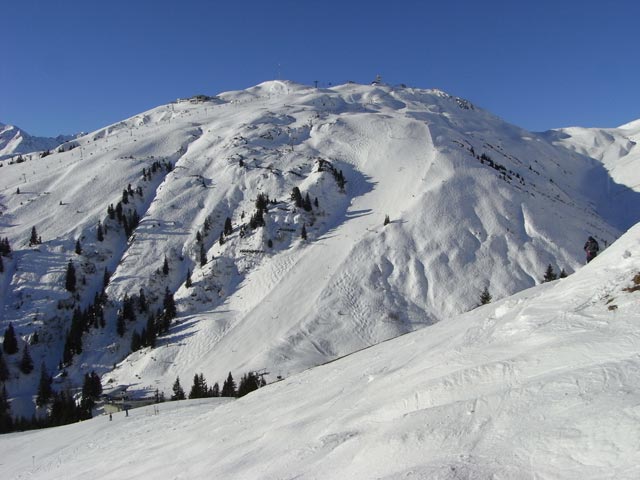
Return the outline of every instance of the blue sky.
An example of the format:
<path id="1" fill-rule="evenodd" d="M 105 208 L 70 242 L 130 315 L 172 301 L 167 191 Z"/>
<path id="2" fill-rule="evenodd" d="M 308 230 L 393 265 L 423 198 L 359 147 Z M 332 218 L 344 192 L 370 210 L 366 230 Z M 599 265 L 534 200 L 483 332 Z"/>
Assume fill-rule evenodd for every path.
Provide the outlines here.
<path id="1" fill-rule="evenodd" d="M 96 129 L 174 99 L 200 93 L 211 94 L 249 87 L 265 80 L 284 78 L 307 84 L 339 84 L 349 80 L 367 84 L 379 73 L 387 83 L 440 89 L 465 98 L 515 124 L 535 131 L 564 126 L 615 126 L 640 118 L 640 65 L 638 31 L 640 3 L 635 0 L 608 2 L 561 0 L 512 1 L 486 0 L 411 1 L 353 0 L 238 0 L 234 1 L 94 0 L 0 0 L 0 122 L 18 125 L 34 135 L 51 135 Z"/>

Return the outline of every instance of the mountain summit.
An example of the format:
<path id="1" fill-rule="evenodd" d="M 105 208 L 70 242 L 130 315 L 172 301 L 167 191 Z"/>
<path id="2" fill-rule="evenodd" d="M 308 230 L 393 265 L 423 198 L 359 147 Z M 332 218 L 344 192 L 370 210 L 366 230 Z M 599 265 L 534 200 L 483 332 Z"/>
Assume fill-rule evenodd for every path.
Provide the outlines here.
<path id="1" fill-rule="evenodd" d="M 176 100 L 66 143 L 59 153 L 17 164 L 4 164 L 0 178 L 0 234 L 12 247 L 0 277 L 2 326 L 14 325 L 21 349 L 28 342 L 32 356 L 58 374 L 60 384 L 78 385 L 87 371 L 96 370 L 107 385 L 168 392 L 176 377 L 187 379 L 200 372 L 221 382 L 228 374 L 261 370 L 272 381 L 420 328 L 476 307 L 486 287 L 497 300 L 541 282 L 547 267 L 570 274 L 584 265 L 583 243 L 593 235 L 604 248 L 638 220 L 639 194 L 612 178 L 602 162 L 510 124 L 464 100 L 441 91 L 382 85 L 346 84 L 323 90 L 285 81 L 269 81 L 245 90 Z M 18 358 L 8 357 L 13 379 L 7 385 L 17 412 L 31 414 L 37 375 L 19 373 Z M 141 333 L 159 334 L 152 343 Z"/>
<path id="2" fill-rule="evenodd" d="M 66 135 L 60 135 L 56 137 L 38 137 L 32 136 L 23 130 L 15 126 L 0 124 L 0 160 L 6 159 L 15 155 L 52 150 L 61 144 L 75 137 Z"/>

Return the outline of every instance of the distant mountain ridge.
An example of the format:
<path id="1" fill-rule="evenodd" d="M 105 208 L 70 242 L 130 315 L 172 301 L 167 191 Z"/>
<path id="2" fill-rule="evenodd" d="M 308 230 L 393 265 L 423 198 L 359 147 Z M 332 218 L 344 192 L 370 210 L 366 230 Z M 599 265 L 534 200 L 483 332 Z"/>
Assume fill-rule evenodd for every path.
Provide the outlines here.
<path id="1" fill-rule="evenodd" d="M 33 161 L 3 166 L 0 182 L 0 238 L 9 238 L 13 252 L 0 276 L 0 327 L 14 324 L 23 346 L 37 335 L 30 352 L 63 382 L 78 384 L 85 373 L 95 369 L 106 384 L 167 391 L 177 376 L 187 379 L 200 372 L 219 382 L 231 371 L 267 370 L 271 381 L 429 325 L 477 306 L 485 286 L 496 300 L 540 283 L 547 265 L 572 273 L 584 265 L 583 243 L 590 234 L 606 247 L 638 220 L 639 193 L 628 187 L 627 178 L 614 179 L 601 160 L 566 148 L 554 138 L 520 129 L 464 100 L 441 91 L 383 85 L 348 84 L 322 89 L 284 81 L 269 81 L 244 90 L 182 100 L 154 108 L 76 139 L 73 148 Z M 174 298 L 178 314 L 156 344 L 131 351 L 134 335 L 147 328 L 150 315 L 162 316 L 168 294 Z M 7 385 L 16 412 L 31 416 L 37 376 L 20 374 L 15 359 L 9 359 L 14 378 Z M 104 325 L 96 318 L 81 328 L 82 348 L 74 347 L 71 360 L 62 363 L 75 309 L 89 309 L 103 292 Z M 74 292 L 64 287 L 70 261 L 79 279 Z M 34 226 L 43 243 L 29 241 Z"/>
<path id="2" fill-rule="evenodd" d="M 0 160 L 2 160 L 16 155 L 49 150 L 53 149 L 65 142 L 75 138 L 75 135 L 59 135 L 55 137 L 39 137 L 33 136 L 18 127 L 11 125 L 7 125 L 0 123 Z"/>

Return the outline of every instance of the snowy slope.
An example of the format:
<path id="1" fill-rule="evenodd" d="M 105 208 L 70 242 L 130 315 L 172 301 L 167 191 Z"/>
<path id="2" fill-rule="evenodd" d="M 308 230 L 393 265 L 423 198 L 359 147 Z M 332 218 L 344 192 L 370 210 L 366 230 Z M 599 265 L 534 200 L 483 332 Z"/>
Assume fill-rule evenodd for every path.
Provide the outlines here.
<path id="1" fill-rule="evenodd" d="M 62 135 L 55 137 L 33 137 L 23 130 L 15 126 L 0 123 L 0 160 L 6 159 L 21 154 L 51 150 L 57 147 L 61 144 L 73 138 L 72 136 Z"/>
<path id="2" fill-rule="evenodd" d="M 600 160 L 611 173 L 612 178 L 617 182 L 625 185 L 637 191 L 640 187 L 640 134 L 640 119 L 616 128 L 589 128 L 573 127 L 544 132 L 554 144 L 563 146 L 577 152 Z"/>
<path id="3" fill-rule="evenodd" d="M 187 401 L 161 404 L 158 416 L 150 408 L 130 411 L 130 418 L 118 413 L 110 423 L 105 416 L 65 427 L 0 437 L 1 478 L 57 479 L 210 478 L 313 479 L 359 478 L 486 479 L 637 479 L 640 475 L 640 357 L 640 225 L 635 226 L 594 261 L 568 278 L 529 289 L 519 294 L 290 377 L 230 403 Z"/>
<path id="4" fill-rule="evenodd" d="M 73 141 L 74 149 L 29 162 L 4 166 L 0 178 L 0 238 L 8 236 L 15 251 L 0 279 L 2 327 L 12 321 L 25 341 L 37 331 L 40 342 L 30 348 L 36 365 L 44 361 L 50 370 L 57 370 L 74 300 L 64 288 L 64 274 L 69 259 L 77 266 L 79 281 L 76 304 L 86 307 L 102 287 L 104 268 L 113 274 L 107 288 L 106 327 L 91 329 L 83 336 L 83 351 L 67 369 L 71 383 L 92 369 L 105 374 L 103 382 L 168 390 L 175 377 L 189 378 L 202 371 L 210 381 L 221 381 L 228 373 L 267 368 L 270 381 L 474 308 L 485 285 L 497 299 L 539 283 L 547 264 L 573 272 L 583 264 L 582 243 L 592 234 L 605 246 L 637 220 L 638 194 L 626 194 L 627 211 L 608 193 L 629 190 L 615 183 L 599 161 L 569 152 L 442 91 L 349 84 L 323 90 L 276 80 L 242 91 L 161 106 Z M 164 289 L 175 293 L 180 318 L 154 350 L 144 349 L 129 356 L 131 335 L 146 324 L 146 313 L 127 324 L 124 338 L 116 336 L 116 314 L 125 295 L 136 296 L 142 288 L 153 309 L 161 308 Z M 107 206 L 118 203 L 129 184 L 142 190 L 124 208 L 136 210 L 142 221 L 128 240 L 117 222 L 107 217 Z M 8 389 L 15 401 L 15 411 L 28 414 L 38 372 L 9 382 Z M 272 198 L 263 228 L 247 228 L 259 192 Z M 309 213 L 295 206 L 289 195 L 295 186 L 319 203 Z M 212 225 L 202 244 L 209 262 L 201 266 L 196 232 L 204 234 L 205 221 Z M 226 217 L 232 218 L 233 231 L 222 246 L 217 242 Z M 33 225 L 44 240 L 40 246 L 27 246 Z M 171 171 L 161 168 L 144 180 L 154 162 L 172 163 Z M 108 227 L 104 242 L 96 241 L 98 221 Z M 73 253 L 75 239 L 81 238 L 83 254 Z M 335 178 L 338 171 L 347 179 L 343 189 Z M 168 276 L 160 271 L 165 255 L 169 265 Z M 194 287 L 184 285 L 190 270 Z M 9 358 L 13 374 L 19 358 Z M 309 237 L 301 240 L 303 224 Z M 392 222 L 383 227 L 385 214 Z"/>

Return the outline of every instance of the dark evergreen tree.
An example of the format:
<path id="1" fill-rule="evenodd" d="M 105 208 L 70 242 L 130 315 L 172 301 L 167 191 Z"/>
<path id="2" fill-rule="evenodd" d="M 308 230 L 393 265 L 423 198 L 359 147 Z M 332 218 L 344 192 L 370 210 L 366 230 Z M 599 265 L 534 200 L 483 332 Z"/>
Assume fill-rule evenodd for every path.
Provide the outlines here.
<path id="1" fill-rule="evenodd" d="M 45 364 L 42 361 L 41 368 L 41 373 L 37 392 L 36 405 L 41 407 L 47 404 L 50 400 L 53 393 L 52 386 L 52 377 L 48 372 Z"/>
<path id="2" fill-rule="evenodd" d="M 208 396 L 208 390 L 206 382 L 202 373 L 199 375 L 194 375 L 194 379 L 188 399 L 205 398 Z"/>
<path id="3" fill-rule="evenodd" d="M 9 240 L 6 236 L 4 239 L 0 239 L 0 256 L 9 256 L 11 253 L 11 248 Z"/>
<path id="4" fill-rule="evenodd" d="M 259 211 L 266 212 L 268 209 L 268 205 L 269 199 L 267 195 L 263 193 L 259 193 L 256 200 L 255 205 L 257 210 Z"/>
<path id="5" fill-rule="evenodd" d="M 99 220 L 97 228 L 97 240 L 101 242 L 104 240 L 104 230 L 101 222 Z"/>
<path id="6" fill-rule="evenodd" d="M 4 352 L 8 355 L 14 354 L 18 352 L 18 344 L 14 329 L 11 322 L 8 327 L 5 329 L 3 343 L 3 348 Z"/>
<path id="7" fill-rule="evenodd" d="M 28 344 L 25 343 L 23 350 L 23 354 L 19 366 L 20 370 L 25 374 L 29 374 L 33 371 L 34 367 L 32 358 L 29 352 Z"/>
<path id="8" fill-rule="evenodd" d="M 223 232 L 220 232 L 219 239 L 219 245 L 222 246 L 225 242 L 223 234 Z"/>
<path id="9" fill-rule="evenodd" d="M 146 332 L 146 338 L 143 339 L 145 345 L 154 348 L 156 345 L 156 335 L 157 337 L 155 319 L 154 314 L 150 314 L 147 319 L 147 322 L 145 330 Z"/>
<path id="10" fill-rule="evenodd" d="M 544 277 L 544 282 L 549 282 L 557 279 L 557 276 L 553 269 L 552 265 L 550 264 L 549 264 L 545 272 Z"/>
<path id="11" fill-rule="evenodd" d="M 561 269 L 561 271 L 559 275 L 559 278 L 566 278 L 568 275 L 564 269 L 565 268 Z"/>
<path id="12" fill-rule="evenodd" d="M 213 386 L 214 387 L 211 387 L 209 395 L 211 397 L 218 397 L 220 396 L 220 392 L 219 385 L 216 381 Z"/>
<path id="13" fill-rule="evenodd" d="M 10 404 L 8 399 L 8 395 L 4 384 L 0 393 L 0 434 L 4 433 L 8 433 L 13 431 L 13 423 L 10 411 Z"/>
<path id="14" fill-rule="evenodd" d="M 292 188 L 291 199 L 293 200 L 296 207 L 301 208 L 303 205 L 303 199 L 299 188 L 297 186 Z"/>
<path id="15" fill-rule="evenodd" d="M 138 301 L 138 308 L 140 313 L 144 313 L 148 312 L 148 304 L 145 293 L 143 288 L 140 288 L 139 292 Z"/>
<path id="16" fill-rule="evenodd" d="M 207 258 L 204 246 L 202 243 L 200 246 L 200 264 L 202 267 L 206 265 L 207 261 Z"/>
<path id="17" fill-rule="evenodd" d="M 187 274 L 187 275 L 185 283 L 186 288 L 191 288 L 192 286 L 191 272 L 189 268 Z"/>
<path id="18" fill-rule="evenodd" d="M 236 390 L 236 384 L 232 376 L 231 372 L 229 372 L 228 376 L 224 383 L 223 382 L 223 387 L 221 393 L 221 397 L 235 397 L 237 393 Z"/>
<path id="19" fill-rule="evenodd" d="M 122 202 L 118 202 L 116 205 L 115 210 L 115 212 L 118 223 L 122 223 L 123 215 L 123 211 Z"/>
<path id="20" fill-rule="evenodd" d="M 0 383 L 2 383 L 8 380 L 9 378 L 10 373 L 7 365 L 1 350 L 0 351 Z"/>
<path id="21" fill-rule="evenodd" d="M 38 234 L 37 233 L 36 226 L 32 227 L 31 234 L 29 242 L 29 246 L 31 246 L 36 245 L 40 243 Z"/>
<path id="22" fill-rule="evenodd" d="M 165 276 L 168 275 L 169 271 L 169 266 L 167 257 L 165 256 L 162 269 L 162 272 Z"/>
<path id="23" fill-rule="evenodd" d="M 142 339 L 140 334 L 136 331 L 133 332 L 131 340 L 130 348 L 132 352 L 135 352 L 139 350 L 142 346 Z"/>
<path id="24" fill-rule="evenodd" d="M 110 219 L 114 220 L 115 218 L 115 210 L 113 206 L 113 204 L 110 204 L 107 210 L 108 215 Z"/>
<path id="25" fill-rule="evenodd" d="M 257 390 L 260 386 L 259 377 L 253 372 L 244 375 L 241 380 L 238 389 L 237 396 L 241 397 L 251 392 L 252 391 Z"/>
<path id="26" fill-rule="evenodd" d="M 116 328 L 117 334 L 122 338 L 124 334 L 126 329 L 124 316 L 123 316 L 121 312 L 117 317 L 117 323 Z"/>
<path id="27" fill-rule="evenodd" d="M 205 234 L 206 235 L 211 228 L 211 220 L 209 216 L 208 215 L 205 219 L 203 227 Z"/>
<path id="28" fill-rule="evenodd" d="M 273 248 L 273 242 L 270 238 L 267 243 L 267 244 L 269 248 Z"/>
<path id="29" fill-rule="evenodd" d="M 0 273 L 3 273 L 4 271 L 4 265 L 3 263 L 2 256 L 0 256 Z"/>
<path id="30" fill-rule="evenodd" d="M 129 203 L 129 195 L 127 190 L 125 188 L 122 193 L 122 204 L 126 204 L 125 205 Z"/>
<path id="31" fill-rule="evenodd" d="M 199 230 L 198 230 L 196 234 L 196 241 L 197 243 L 201 243 L 202 241 L 202 236 Z"/>
<path id="32" fill-rule="evenodd" d="M 309 193 L 307 192 L 303 201 L 303 202 L 302 206 L 305 211 L 311 211 L 312 209 L 312 204 L 310 198 Z"/>
<path id="33" fill-rule="evenodd" d="M 171 397 L 171 400 L 184 400 L 185 398 L 185 394 L 180 384 L 179 377 L 177 377 L 175 382 L 174 383 L 172 388 L 173 394 Z"/>
<path id="34" fill-rule="evenodd" d="M 390 219 L 389 215 L 385 215 L 384 222 L 383 221 L 383 226 L 385 226 L 389 224 L 390 223 Z"/>
<path id="35" fill-rule="evenodd" d="M 71 292 L 76 292 L 76 273 L 75 268 L 71 260 L 69 260 L 66 273 L 65 280 L 65 289 Z"/>
<path id="36" fill-rule="evenodd" d="M 125 294 L 122 305 L 122 314 L 125 320 L 132 321 L 136 321 L 135 308 L 135 299 Z"/>
<path id="37" fill-rule="evenodd" d="M 107 268 L 105 266 L 103 277 L 103 288 L 105 288 L 108 286 L 110 278 L 110 274 Z"/>
<path id="38" fill-rule="evenodd" d="M 485 286 L 485 287 L 480 296 L 480 305 L 484 305 L 488 304 L 492 301 L 492 297 L 488 289 L 489 288 Z"/>
<path id="39" fill-rule="evenodd" d="M 319 202 L 317 197 L 315 197 L 314 204 L 316 208 L 319 208 Z"/>
<path id="40" fill-rule="evenodd" d="M 230 217 L 226 217 L 224 225 L 224 235 L 227 236 L 231 235 L 232 231 L 233 231 L 231 219 Z"/>
<path id="41" fill-rule="evenodd" d="M 176 307 L 173 295 L 167 286 L 165 290 L 164 300 L 163 298 L 164 313 L 170 320 L 176 317 L 177 313 Z"/>
<path id="42" fill-rule="evenodd" d="M 80 239 L 77 239 L 75 245 L 75 252 L 77 255 L 81 255 L 82 253 L 82 249 L 80 241 Z"/>
<path id="43" fill-rule="evenodd" d="M 307 233 L 306 226 L 307 225 L 303 224 L 301 232 L 301 237 L 303 240 L 307 240 Z"/>

